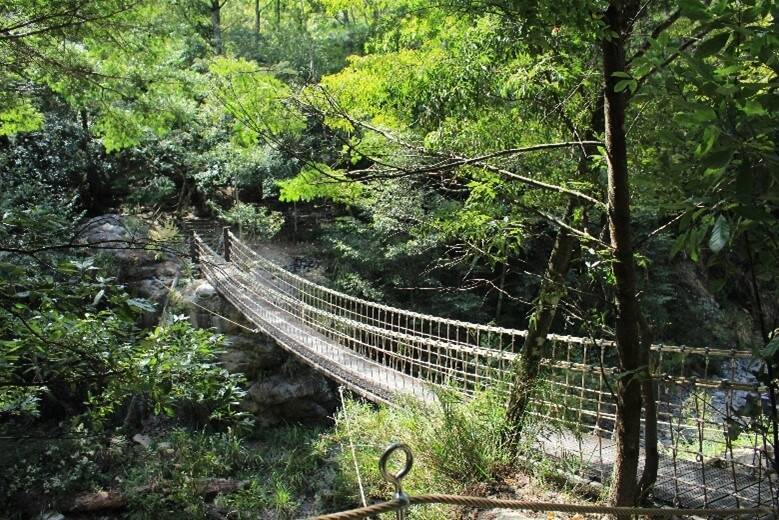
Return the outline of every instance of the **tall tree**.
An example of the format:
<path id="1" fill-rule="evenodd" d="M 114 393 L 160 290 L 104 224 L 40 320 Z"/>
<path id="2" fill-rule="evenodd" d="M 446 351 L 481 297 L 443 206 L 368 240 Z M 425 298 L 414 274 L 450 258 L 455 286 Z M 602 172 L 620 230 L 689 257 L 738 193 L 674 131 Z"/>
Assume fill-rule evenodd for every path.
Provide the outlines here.
<path id="1" fill-rule="evenodd" d="M 259 45 L 259 40 L 261 32 L 261 13 L 260 0 L 254 0 L 254 27 L 255 43 Z"/>
<path id="2" fill-rule="evenodd" d="M 214 53 L 221 56 L 224 52 L 223 44 L 222 27 L 221 15 L 222 9 L 227 2 L 227 0 L 210 0 L 209 9 L 211 24 L 213 43 Z"/>
<path id="3" fill-rule="evenodd" d="M 603 82 L 605 86 L 604 99 L 605 141 L 607 157 L 608 185 L 608 217 L 611 245 L 613 249 L 613 271 L 615 279 L 616 327 L 616 339 L 621 373 L 617 382 L 617 416 L 616 423 L 617 451 L 611 492 L 612 502 L 617 505 L 634 505 L 638 494 L 637 478 L 641 429 L 641 348 L 639 328 L 639 306 L 636 291 L 636 277 L 633 253 L 627 144 L 625 132 L 625 119 L 627 96 L 626 90 L 618 91 L 616 87 L 626 67 L 625 47 L 641 3 L 634 1 L 612 1 L 605 13 L 606 30 L 602 43 Z"/>

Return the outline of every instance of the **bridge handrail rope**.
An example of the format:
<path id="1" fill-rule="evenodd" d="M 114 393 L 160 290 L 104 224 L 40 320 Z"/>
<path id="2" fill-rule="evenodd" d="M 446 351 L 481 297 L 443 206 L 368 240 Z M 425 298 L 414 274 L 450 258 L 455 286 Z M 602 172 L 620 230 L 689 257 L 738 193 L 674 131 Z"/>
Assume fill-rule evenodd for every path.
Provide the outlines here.
<path id="1" fill-rule="evenodd" d="M 230 233 L 231 246 L 236 245 L 246 248 L 246 252 L 252 256 L 258 262 L 276 272 L 280 272 L 289 278 L 304 285 L 313 287 L 325 293 L 360 305 L 364 305 L 396 314 L 418 319 L 428 319 L 463 327 L 476 327 L 486 332 L 522 335 L 526 335 L 526 331 L 473 323 L 423 314 L 362 299 L 315 283 L 287 270 L 245 246 L 234 234 Z"/>
<path id="2" fill-rule="evenodd" d="M 405 362 L 414 363 L 430 371 L 439 373 L 443 379 L 465 385 L 481 383 L 502 383 L 502 379 L 482 375 L 478 381 L 473 381 L 473 374 L 452 368 L 444 369 L 432 363 L 384 350 L 380 354 L 400 359 Z M 572 371 L 593 372 L 602 368 L 596 366 L 544 359 L 542 364 Z M 724 388 L 723 381 L 695 379 L 673 378 L 668 375 L 661 375 L 664 381 L 671 381 L 677 384 L 687 384 L 697 381 L 698 386 L 707 386 L 711 388 Z M 327 312 L 307 304 L 302 305 L 312 313 L 318 313 L 340 323 L 355 327 L 360 326 L 364 328 L 364 324 Z M 492 353 L 499 353 L 498 357 L 505 357 L 505 351 L 498 351 L 475 347 L 466 347 L 450 346 L 454 350 L 469 353 L 478 350 L 484 358 L 490 357 Z M 581 410 L 579 414 L 597 419 L 615 419 L 615 410 L 609 412 L 598 407 L 599 411 Z M 420 342 L 420 339 L 408 334 L 371 327 L 374 332 L 382 332 L 394 339 Z M 286 293 L 263 285 L 262 290 L 271 292 L 279 299 L 284 300 L 293 307 L 302 304 Z M 605 394 L 606 392 L 583 388 L 579 403 L 588 402 L 598 405 L 600 398 L 584 397 L 584 394 Z M 330 332 L 343 342 L 353 341 L 364 347 L 373 348 L 373 346 L 350 337 L 336 330 L 330 329 Z M 537 404 L 543 404 L 552 409 L 564 409 L 564 404 L 539 399 Z M 271 301 L 269 302 L 282 311 L 297 319 L 301 319 L 300 315 L 293 313 Z M 304 314 L 304 322 L 315 327 L 321 327 L 320 323 L 311 323 L 311 314 Z M 733 389 L 754 390 L 750 385 L 730 384 Z M 438 346 L 442 345 L 441 340 L 435 340 L 431 343 L 423 338 L 422 342 Z M 375 368 L 384 368 L 383 364 L 368 360 Z M 209 248 L 206 253 L 214 258 L 218 258 L 215 252 Z M 671 422 L 660 419 L 659 424 L 671 427 Z M 614 368 L 605 368 L 606 373 L 613 374 L 618 371 Z M 244 288 L 250 288 L 252 283 L 248 280 L 243 280 Z M 716 428 L 705 428 L 706 431 L 717 432 Z M 254 293 L 259 297 L 267 299 L 252 288 Z M 461 360 L 464 365 L 469 365 L 469 360 Z M 559 382 L 549 381 L 550 384 L 559 385 Z M 513 360 L 515 356 L 509 354 L 508 359 Z M 497 371 L 506 374 L 506 369 Z M 467 394 L 473 393 L 465 388 Z"/>
<path id="3" fill-rule="evenodd" d="M 523 510 L 538 512 L 559 512 L 577 514 L 595 514 L 625 516 L 642 516 L 668 518 L 678 516 L 727 517 L 740 517 L 766 515 L 774 515 L 776 511 L 769 507 L 746 508 L 671 508 L 649 507 L 611 506 L 592 504 L 570 504 L 510 499 L 500 499 L 471 496 L 435 494 L 412 496 L 405 493 L 402 486 L 402 480 L 411 470 L 413 463 L 413 454 L 407 445 L 400 443 L 394 443 L 387 448 L 379 459 L 379 473 L 395 488 L 394 499 L 355 509 L 317 516 L 309 520 L 357 520 L 372 517 L 381 513 L 396 512 L 396 518 L 401 520 L 406 518 L 405 513 L 409 506 L 439 504 L 444 504 L 481 509 L 492 508 Z M 404 467 L 398 473 L 393 474 L 387 470 L 387 463 L 392 454 L 400 449 L 406 454 Z"/>
<path id="4" fill-rule="evenodd" d="M 483 349 L 471 346 L 457 347 L 452 342 L 437 340 L 427 340 L 423 337 L 388 330 L 384 328 L 374 327 L 358 321 L 343 317 L 332 312 L 317 308 L 289 295 L 288 291 L 263 285 L 261 290 L 272 293 L 277 299 L 287 303 L 296 310 L 295 317 L 321 329 L 322 323 L 311 323 L 311 314 L 318 314 L 333 322 L 337 322 L 360 332 L 372 334 L 376 337 L 380 336 L 392 340 L 397 340 L 407 346 L 411 346 L 418 351 L 423 351 L 419 345 L 427 345 L 428 349 L 425 353 L 442 356 L 440 351 L 433 352 L 432 348 L 443 348 L 453 351 L 467 352 L 485 357 L 489 354 L 489 356 L 505 360 L 509 358 L 508 353 L 503 351 Z M 350 341 L 368 349 L 375 349 L 376 347 L 357 338 L 349 337 Z M 435 369 L 441 367 L 431 364 L 427 364 L 428 368 Z M 426 364 L 420 360 L 412 360 L 417 364 Z M 379 353 L 392 355 L 394 354 L 384 350 Z M 478 364 L 472 363 L 475 369 L 479 368 Z M 394 353 L 396 358 L 398 353 Z"/>
<path id="5" fill-rule="evenodd" d="M 201 254 L 204 259 L 209 258 L 202 265 L 207 276 L 231 303 L 244 312 L 262 319 L 252 301 L 247 299 L 245 295 L 232 290 L 224 284 L 224 280 L 229 280 L 237 273 L 225 271 L 225 262 L 219 259 L 207 245 L 201 244 Z M 389 395 L 382 395 L 367 391 L 365 387 L 355 387 L 354 382 L 334 371 L 329 367 L 314 363 L 317 368 L 325 372 L 339 382 L 353 390 L 357 390 L 361 393 L 366 394 L 374 400 L 387 403 L 391 402 Z M 347 351 L 343 352 L 352 358 L 371 365 L 372 369 L 380 370 L 387 367 L 373 361 L 362 358 L 358 353 Z M 287 333 L 291 330 L 296 331 L 308 336 L 311 331 L 295 326 L 291 323 L 286 323 Z M 264 331 L 280 341 L 284 339 L 279 337 L 277 333 L 265 327 L 261 327 Z M 265 301 L 282 312 L 290 312 L 271 301 Z M 419 398 L 419 387 L 412 387 L 413 394 Z M 301 356 L 305 361 L 310 362 L 305 356 Z M 240 288 L 245 289 L 245 285 Z"/>
<path id="6" fill-rule="evenodd" d="M 307 312 L 328 318 L 348 327 L 358 328 L 363 331 L 409 343 L 414 342 L 437 348 L 444 348 L 467 354 L 476 354 L 486 358 L 492 358 L 504 361 L 513 362 L 519 357 L 518 353 L 476 346 L 444 340 L 427 335 L 422 337 L 411 334 L 379 327 L 341 316 L 307 303 L 290 295 L 282 289 L 276 289 L 264 285 L 263 290 L 272 292 L 275 297 L 300 308 L 304 317 Z M 720 388 L 730 387 L 741 390 L 752 391 L 759 389 L 757 384 L 736 383 L 723 380 L 712 380 L 697 378 L 680 378 L 665 374 L 655 374 L 656 378 L 677 384 L 694 384 L 701 387 Z M 539 361 L 542 366 L 554 367 L 576 372 L 595 372 L 601 370 L 610 375 L 616 375 L 620 371 L 615 367 L 601 367 L 596 365 L 562 361 L 543 358 Z M 417 360 L 417 362 L 433 370 L 440 368 L 433 364 Z M 240 260 L 236 263 L 247 269 L 251 269 L 251 265 L 244 260 Z M 493 382 L 501 382 L 503 379 L 485 378 Z M 402 357 L 394 352 L 388 355 Z M 346 335 L 340 334 L 342 339 L 346 339 Z M 370 346 L 358 340 L 363 346 Z M 239 254 L 234 253 L 235 257 L 240 258 Z M 498 371 L 508 373 L 507 369 Z M 282 283 L 286 282 L 281 278 Z"/>
<path id="7" fill-rule="evenodd" d="M 289 271 L 254 251 L 247 246 L 233 233 L 229 232 L 231 247 L 243 248 L 244 253 L 250 256 L 257 262 L 276 273 L 281 273 L 286 277 L 306 286 L 312 287 L 327 294 L 358 304 L 417 319 L 430 320 L 461 327 L 475 329 L 488 332 L 525 337 L 528 331 L 474 323 L 418 313 L 404 309 L 362 299 L 318 284 Z M 739 357 L 750 358 L 755 355 L 749 350 L 730 349 L 703 347 L 693 347 L 682 345 L 669 345 L 658 343 L 651 346 L 652 350 L 658 351 L 694 354 L 702 354 L 714 357 Z M 596 339 L 550 333 L 547 338 L 552 341 L 560 341 L 573 344 L 585 344 L 601 346 L 616 347 L 614 340 Z"/>
<path id="8" fill-rule="evenodd" d="M 379 335 L 408 343 L 422 343 L 438 349 L 442 347 L 449 351 L 453 350 L 470 354 L 480 355 L 484 358 L 496 358 L 502 361 L 514 361 L 516 354 L 500 350 L 455 343 L 450 340 L 428 339 L 433 336 L 417 336 L 370 325 L 337 315 L 295 298 L 283 290 L 277 290 L 263 285 L 264 290 L 273 292 L 276 297 L 301 310 L 322 316 L 348 326 Z M 666 374 L 658 374 L 658 378 L 678 384 L 696 384 L 700 386 L 714 388 L 731 388 L 752 391 L 757 389 L 756 385 L 732 383 L 726 380 L 710 380 L 695 378 L 675 378 Z M 542 363 L 546 366 L 561 368 L 570 371 L 592 372 L 603 370 L 610 374 L 616 373 L 618 369 L 611 367 L 605 368 L 595 365 L 542 359 Z M 414 362 L 430 370 L 443 372 L 438 365 L 417 359 L 412 360 L 395 352 L 393 354 L 383 349 L 382 354 Z M 263 262 L 274 267 L 276 272 L 282 272 L 313 287 L 322 288 L 306 280 L 291 274 L 271 262 Z M 242 249 L 241 253 L 251 253 L 254 258 L 260 261 L 264 260 L 249 249 L 233 236 L 233 250 L 237 246 Z M 467 377 L 468 372 L 448 369 L 444 372 L 451 378 L 453 372 L 460 372 Z M 207 253 L 213 258 L 219 258 L 210 247 L 206 246 Z M 341 339 L 355 339 L 331 329 Z M 245 259 L 239 262 L 244 268 L 251 269 L 251 265 Z M 305 319 L 306 313 L 302 312 L 305 323 L 322 327 L 317 323 L 311 323 L 311 319 Z M 489 382 L 498 382 L 501 378 L 482 377 Z M 357 340 L 362 347 L 374 348 L 373 346 Z M 282 310 L 292 315 L 288 310 L 278 307 Z M 467 379 L 455 378 L 467 383 Z M 277 275 L 281 282 L 288 283 Z M 302 315 L 294 314 L 299 320 Z M 499 373 L 507 370 L 498 368 Z M 469 361 L 459 360 L 467 365 Z M 435 352 L 439 357 L 441 352 Z M 297 289 L 293 285 L 290 289 Z M 330 292 L 341 295 L 335 291 Z"/>
<path id="9" fill-rule="evenodd" d="M 277 290 L 263 285 L 262 290 L 273 292 L 277 299 L 286 301 L 290 306 L 310 311 L 308 315 L 302 312 L 304 322 L 316 327 L 321 327 L 321 323 L 311 323 L 311 314 L 316 314 L 348 326 L 365 330 L 408 343 L 423 343 L 439 348 L 443 346 L 448 350 L 454 350 L 471 354 L 478 353 L 484 358 L 495 357 L 499 359 L 513 361 L 517 355 L 497 350 L 470 346 L 462 347 L 447 340 L 432 340 L 368 325 L 323 310 L 296 299 L 283 290 Z M 414 363 L 430 371 L 437 372 L 447 379 L 466 384 L 487 383 L 499 383 L 503 379 L 482 375 L 479 380 L 473 381 L 468 379 L 471 374 L 464 370 L 450 368 L 445 370 L 438 365 L 382 349 L 381 354 L 400 359 L 405 362 Z M 669 375 L 659 374 L 664 381 L 672 381 L 677 384 L 688 384 L 692 383 L 713 388 L 721 388 L 729 386 L 737 389 L 754 390 L 754 385 L 729 383 L 725 381 L 709 380 L 690 378 L 673 378 Z M 542 364 L 571 371 L 592 372 L 605 369 L 599 366 L 543 359 Z M 332 329 L 328 329 L 341 340 L 351 341 L 363 347 L 371 348 L 375 347 Z M 612 418 L 615 414 L 582 410 L 583 415 L 595 417 L 599 415 Z M 278 308 L 296 318 L 301 320 L 301 315 L 292 313 L 282 307 L 270 302 Z M 583 397 L 585 392 L 583 389 L 580 401 L 587 401 L 597 403 L 597 399 Z M 213 258 L 218 258 L 213 249 L 207 248 L 207 254 Z M 548 406 L 555 408 L 560 407 L 559 403 L 544 401 Z M 606 373 L 613 374 L 618 371 L 614 368 L 605 368 Z M 506 367 L 496 367 L 497 372 L 507 373 Z M 465 365 L 473 364 L 467 360 L 458 360 Z M 244 280 L 244 287 L 252 284 Z M 379 368 L 384 365 L 371 362 Z M 595 393 L 598 391 L 586 390 L 586 393 Z M 246 261 L 240 262 L 246 267 Z M 261 297 L 259 293 L 252 291 Z"/>
<path id="10" fill-rule="evenodd" d="M 443 347 L 454 350 L 461 350 L 466 349 L 473 354 L 503 358 L 510 358 L 512 354 L 504 350 L 490 350 L 449 339 L 443 340 L 431 334 L 422 334 L 417 330 L 413 330 L 413 334 L 406 334 L 400 331 L 403 327 L 397 326 L 397 330 L 385 327 L 377 327 L 358 319 L 366 317 L 347 309 L 342 316 L 337 313 L 345 309 L 333 308 L 333 304 L 311 294 L 305 295 L 301 298 L 290 296 L 290 291 L 297 291 L 296 287 L 277 275 L 273 274 L 279 282 L 289 287 L 289 290 L 282 288 L 273 289 L 263 285 L 263 290 L 274 290 L 275 294 L 301 308 L 301 314 L 305 315 L 305 310 L 316 313 L 354 328 L 358 328 L 370 334 L 381 335 L 388 338 L 397 339 L 408 342 L 423 343 L 432 348 L 439 348 Z M 238 261 L 239 265 L 249 272 L 263 276 L 250 263 Z M 306 303 L 306 299 L 319 302 L 324 309 L 318 307 L 311 303 Z M 346 318 L 347 313 L 351 314 L 353 318 Z M 235 257 L 241 257 L 237 253 Z M 375 323 L 381 323 L 374 319 Z"/>
<path id="11" fill-rule="evenodd" d="M 370 333 L 379 334 L 403 341 L 422 343 L 437 348 L 443 347 L 485 357 L 507 359 L 512 362 L 517 357 L 517 353 L 454 342 L 450 339 L 440 339 L 433 335 L 416 332 L 409 334 L 377 326 L 343 317 L 291 296 L 283 289 L 279 289 L 276 295 L 300 306 L 304 309 L 338 321 L 347 326 L 358 327 Z M 287 271 L 248 248 L 235 235 L 230 235 L 233 251 L 239 248 L 240 254 L 233 254 L 243 268 L 250 271 L 257 266 L 244 257 L 248 255 L 257 263 L 271 269 L 276 280 L 294 290 L 299 288 L 283 278 L 287 277 L 306 286 L 368 306 L 372 306 L 394 312 L 404 310 L 373 303 L 347 295 L 321 286 Z M 689 384 L 713 388 L 722 388 L 731 387 L 738 390 L 757 391 L 761 388 L 757 383 L 737 383 L 726 380 L 710 380 L 698 378 L 680 378 L 658 373 L 656 377 L 679 384 Z M 720 349 L 697 348 L 655 345 L 655 350 L 669 352 L 705 353 L 710 356 L 745 356 L 749 352 Z M 591 364 L 571 363 L 566 366 L 565 362 L 543 359 L 542 364 L 575 371 L 593 371 L 604 370 L 601 366 Z M 456 326 L 483 327 L 455 320 L 450 320 L 404 311 L 415 318 L 440 320 Z M 527 332 L 518 330 L 483 326 L 485 331 L 507 333 L 522 337 Z M 569 341 L 578 344 L 589 340 L 567 336 L 551 335 L 552 340 Z M 323 299 L 312 295 L 312 299 L 328 305 Z M 613 375 L 618 370 L 612 367 L 605 370 Z M 612 346 L 607 340 L 601 345 Z M 358 313 L 346 309 L 351 314 Z"/>

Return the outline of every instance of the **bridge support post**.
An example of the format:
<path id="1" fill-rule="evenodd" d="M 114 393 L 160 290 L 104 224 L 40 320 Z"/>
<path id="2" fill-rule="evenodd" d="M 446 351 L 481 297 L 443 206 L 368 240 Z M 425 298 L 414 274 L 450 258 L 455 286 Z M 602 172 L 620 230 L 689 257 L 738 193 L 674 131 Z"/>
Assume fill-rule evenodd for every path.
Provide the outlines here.
<path id="1" fill-rule="evenodd" d="M 224 225 L 223 230 L 224 257 L 226 262 L 231 262 L 231 254 L 230 231 L 230 227 Z"/>
<path id="2" fill-rule="evenodd" d="M 195 270 L 199 264 L 199 252 L 196 241 L 196 234 L 194 230 L 190 230 L 189 235 L 190 254 L 190 258 Z"/>

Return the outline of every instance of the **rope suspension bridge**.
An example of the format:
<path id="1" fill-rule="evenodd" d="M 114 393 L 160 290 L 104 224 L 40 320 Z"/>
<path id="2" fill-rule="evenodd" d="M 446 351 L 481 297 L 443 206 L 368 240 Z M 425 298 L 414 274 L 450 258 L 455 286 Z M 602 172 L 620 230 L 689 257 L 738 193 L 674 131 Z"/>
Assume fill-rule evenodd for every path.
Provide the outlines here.
<path id="1" fill-rule="evenodd" d="M 436 388 L 448 388 L 469 396 L 486 387 L 505 392 L 526 331 L 476 324 L 425 315 L 360 299 L 322 286 L 289 271 L 260 255 L 225 227 L 218 244 L 209 245 L 198 230 L 191 230 L 191 254 L 205 277 L 252 324 L 309 365 L 364 398 L 382 404 L 412 398 L 432 405 L 436 400 Z M 656 344 L 651 346 L 651 364 L 657 392 L 658 448 L 661 454 L 654 496 L 658 501 L 682 508 L 735 508 L 774 507 L 777 499 L 777 475 L 771 470 L 772 448 L 761 430 L 752 428 L 736 436 L 733 431 L 751 419 L 739 413 L 750 403 L 760 402 L 765 389 L 750 375 L 755 363 L 751 351 Z M 586 481 L 608 482 L 615 460 L 613 429 L 617 409 L 611 389 L 618 373 L 616 347 L 613 341 L 549 334 L 542 363 L 543 375 L 530 412 L 548 427 L 534 439 L 538 449 Z"/>

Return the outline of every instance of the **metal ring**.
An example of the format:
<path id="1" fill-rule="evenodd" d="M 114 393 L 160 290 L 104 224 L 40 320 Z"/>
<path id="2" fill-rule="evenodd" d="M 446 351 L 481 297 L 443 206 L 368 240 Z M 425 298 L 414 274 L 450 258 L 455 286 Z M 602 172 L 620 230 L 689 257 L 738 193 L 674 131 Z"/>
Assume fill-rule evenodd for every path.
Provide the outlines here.
<path id="1" fill-rule="evenodd" d="M 392 483 L 399 489 L 401 479 L 407 475 L 412 468 L 414 458 L 411 450 L 405 443 L 393 443 L 384 451 L 379 460 L 379 469 L 384 479 Z M 405 455 L 405 465 L 398 473 L 394 474 L 387 471 L 387 463 L 391 455 L 398 450 L 402 450 Z"/>

